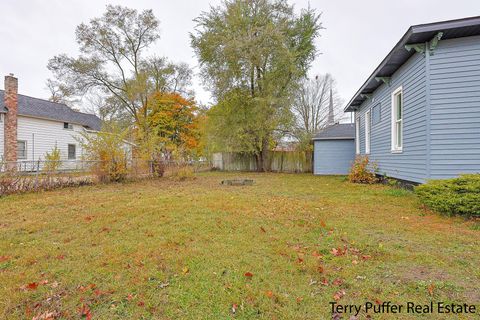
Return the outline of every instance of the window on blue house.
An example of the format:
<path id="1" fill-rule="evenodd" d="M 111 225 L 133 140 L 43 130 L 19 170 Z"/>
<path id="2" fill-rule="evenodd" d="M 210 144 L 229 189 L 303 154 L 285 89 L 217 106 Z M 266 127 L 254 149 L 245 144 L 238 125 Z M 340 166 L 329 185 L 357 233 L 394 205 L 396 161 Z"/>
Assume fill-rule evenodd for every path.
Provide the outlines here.
<path id="1" fill-rule="evenodd" d="M 356 154 L 360 154 L 360 116 L 355 115 L 355 138 Z"/>
<path id="2" fill-rule="evenodd" d="M 402 87 L 398 87 L 392 94 L 392 141 L 391 148 L 392 152 L 401 152 L 403 148 L 403 113 L 404 109 L 403 102 L 403 91 Z"/>
<path id="3" fill-rule="evenodd" d="M 370 154 L 371 134 L 371 110 L 367 110 L 365 114 L 365 138 L 365 152 L 366 154 Z"/>

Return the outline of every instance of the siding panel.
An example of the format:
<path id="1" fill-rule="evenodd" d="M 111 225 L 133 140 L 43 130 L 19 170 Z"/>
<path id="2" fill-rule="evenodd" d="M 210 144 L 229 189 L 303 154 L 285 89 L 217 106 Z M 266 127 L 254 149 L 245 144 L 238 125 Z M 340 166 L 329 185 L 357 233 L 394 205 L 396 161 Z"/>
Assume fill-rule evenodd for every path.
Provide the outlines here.
<path id="1" fill-rule="evenodd" d="M 441 41 L 431 59 L 432 69 L 431 80 L 431 178 L 450 178 L 462 173 L 475 173 L 480 172 L 480 37 L 467 37 L 463 38 Z"/>
<path id="2" fill-rule="evenodd" d="M 73 130 L 63 129 L 63 122 L 59 122 L 50 120 L 19 116 L 18 119 L 18 140 L 22 140 L 27 141 L 27 157 L 26 161 L 31 161 L 44 160 L 46 153 L 51 151 L 56 146 L 60 150 L 61 160 L 68 160 L 68 144 L 75 144 L 77 160 L 81 160 L 82 151 L 81 147 L 77 139 L 81 137 L 79 133 L 83 131 L 83 127 L 78 125 L 73 124 Z"/>
<path id="3" fill-rule="evenodd" d="M 314 174 L 321 175 L 327 175 L 348 174 L 350 168 L 355 157 L 355 149 L 354 140 L 319 140 L 314 142 Z"/>

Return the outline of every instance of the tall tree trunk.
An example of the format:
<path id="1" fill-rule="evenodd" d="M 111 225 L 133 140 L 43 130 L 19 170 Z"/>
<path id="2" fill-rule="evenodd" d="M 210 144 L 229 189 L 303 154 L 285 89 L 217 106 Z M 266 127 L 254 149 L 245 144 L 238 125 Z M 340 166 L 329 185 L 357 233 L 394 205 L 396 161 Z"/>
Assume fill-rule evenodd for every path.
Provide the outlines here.
<path id="1" fill-rule="evenodd" d="M 264 139 L 262 142 L 262 147 L 260 151 L 255 154 L 257 166 L 257 172 L 265 172 L 270 170 L 267 166 L 268 147 L 268 139 Z"/>
<path id="2" fill-rule="evenodd" d="M 264 161 L 262 151 L 255 153 L 256 166 L 257 172 L 264 172 Z"/>

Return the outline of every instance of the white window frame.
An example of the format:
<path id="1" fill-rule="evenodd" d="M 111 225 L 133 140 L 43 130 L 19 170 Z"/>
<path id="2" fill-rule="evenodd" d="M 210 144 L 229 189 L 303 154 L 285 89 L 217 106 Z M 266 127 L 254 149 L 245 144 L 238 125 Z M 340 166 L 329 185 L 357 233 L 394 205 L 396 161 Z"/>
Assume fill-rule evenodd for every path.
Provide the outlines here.
<path id="1" fill-rule="evenodd" d="M 356 154 L 359 155 L 360 153 L 360 116 L 355 113 L 355 140 Z"/>
<path id="2" fill-rule="evenodd" d="M 366 111 L 364 120 L 365 126 L 364 130 L 365 132 L 365 154 L 370 154 L 371 148 L 371 109 L 370 109 Z"/>
<path id="3" fill-rule="evenodd" d="M 28 145 L 26 140 L 17 140 L 17 159 L 20 160 L 24 160 L 28 159 Z M 18 150 L 18 143 L 24 143 L 25 148 L 24 149 L 24 156 L 20 157 Z"/>
<path id="4" fill-rule="evenodd" d="M 404 138 L 403 129 L 405 108 L 404 103 L 404 94 L 403 87 L 401 86 L 392 92 L 391 97 L 391 153 L 399 153 L 403 152 L 403 148 Z M 401 107 L 402 105 L 401 119 L 397 119 L 397 113 L 398 107 L 396 101 L 398 100 L 396 99 L 399 94 L 401 95 Z M 400 134 L 401 142 L 402 143 L 398 144 L 398 127 L 400 127 Z"/>
<path id="5" fill-rule="evenodd" d="M 76 144 L 68 144 L 67 147 L 67 156 L 68 160 L 76 160 L 77 158 L 77 148 Z M 74 148 L 74 157 L 70 157 L 70 147 L 73 146 Z"/>

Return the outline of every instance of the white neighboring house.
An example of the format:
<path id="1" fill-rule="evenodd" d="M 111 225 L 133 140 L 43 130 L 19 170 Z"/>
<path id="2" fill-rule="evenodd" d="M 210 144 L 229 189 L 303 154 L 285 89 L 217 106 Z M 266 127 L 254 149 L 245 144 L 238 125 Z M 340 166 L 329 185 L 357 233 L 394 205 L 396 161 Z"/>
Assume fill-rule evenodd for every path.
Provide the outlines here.
<path id="1" fill-rule="evenodd" d="M 20 166 L 24 165 L 26 169 L 34 163 L 45 159 L 46 153 L 57 147 L 60 151 L 62 163 L 70 163 L 67 168 L 74 169 L 82 159 L 82 148 L 78 140 L 83 132 L 98 132 L 101 128 L 102 122 L 97 116 L 72 110 L 64 104 L 17 94 L 18 80 L 9 74 L 5 79 L 5 90 L 0 90 L 0 161 L 7 162 L 20 162 Z M 127 152 L 131 153 L 131 145 L 126 144 Z"/>

